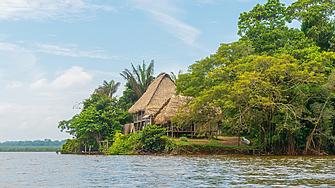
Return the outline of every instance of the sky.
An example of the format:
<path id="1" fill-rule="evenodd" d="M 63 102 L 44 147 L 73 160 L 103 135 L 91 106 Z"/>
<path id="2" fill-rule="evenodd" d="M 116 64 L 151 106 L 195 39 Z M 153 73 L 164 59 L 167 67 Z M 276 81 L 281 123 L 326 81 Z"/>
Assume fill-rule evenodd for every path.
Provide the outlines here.
<path id="1" fill-rule="evenodd" d="M 122 70 L 131 68 L 131 62 L 135 65 L 142 64 L 143 60 L 148 63 L 155 60 L 155 76 L 164 71 L 177 73 L 180 69 L 185 73 L 189 65 L 216 52 L 221 43 L 227 43 L 239 40 L 237 23 L 240 13 L 249 11 L 258 3 L 263 4 L 267 1 L 244 0 L 99 0 L 0 0 L 0 142 L 7 141 L 45 139 L 60 140 L 72 137 L 68 134 L 60 131 L 57 127 L 59 121 L 68 119 L 81 111 L 74 107 L 80 102 L 88 98 L 98 86 L 103 84 L 103 80 L 122 82 L 116 95 L 121 96 L 126 82 L 119 74 Z M 287 6 L 291 4 L 293 0 L 284 0 Z"/>

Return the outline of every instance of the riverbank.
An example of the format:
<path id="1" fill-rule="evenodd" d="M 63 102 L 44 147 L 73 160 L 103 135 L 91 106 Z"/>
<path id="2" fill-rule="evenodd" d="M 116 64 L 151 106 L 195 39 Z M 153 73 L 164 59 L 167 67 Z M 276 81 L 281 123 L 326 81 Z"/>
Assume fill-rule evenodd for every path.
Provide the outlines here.
<path id="1" fill-rule="evenodd" d="M 306 152 L 302 150 L 297 151 L 294 153 L 284 153 L 286 154 L 270 152 L 263 151 L 259 149 L 254 145 L 247 145 L 241 142 L 238 137 L 218 136 L 214 139 L 210 140 L 206 139 L 196 138 L 193 139 L 184 137 L 178 138 L 166 137 L 156 140 L 156 142 L 161 144 L 161 149 L 157 150 L 149 149 L 151 148 L 141 146 L 139 141 L 136 139 L 136 135 L 120 135 L 120 139 L 116 139 L 112 146 L 108 148 L 109 152 L 97 151 L 86 152 L 78 151 L 77 153 L 69 152 L 68 154 L 96 155 L 329 155 L 323 151 L 317 152 L 319 151 L 310 150 Z M 62 154 L 62 150 L 56 152 L 61 152 Z M 105 147 L 105 151 L 107 150 Z"/>
<path id="2" fill-rule="evenodd" d="M 239 144 L 239 138 L 237 137 L 221 136 L 217 136 L 216 140 L 200 139 L 196 139 L 198 138 L 192 139 L 188 138 L 186 141 L 182 141 L 182 139 L 178 138 L 170 138 L 170 140 L 175 142 L 177 146 L 174 150 L 168 153 L 161 152 L 147 151 L 141 151 L 139 150 L 129 155 L 156 155 L 160 156 L 169 155 L 201 155 L 199 156 L 206 155 L 264 155 L 268 156 L 275 155 L 284 155 L 282 154 L 277 154 L 260 150 L 253 146 L 246 145 L 241 142 Z M 306 155 L 329 155 L 323 151 L 319 152 L 309 149 L 307 153 L 302 150 L 295 153 L 291 153 L 283 154 L 288 156 L 297 155 L 303 156 Z"/>

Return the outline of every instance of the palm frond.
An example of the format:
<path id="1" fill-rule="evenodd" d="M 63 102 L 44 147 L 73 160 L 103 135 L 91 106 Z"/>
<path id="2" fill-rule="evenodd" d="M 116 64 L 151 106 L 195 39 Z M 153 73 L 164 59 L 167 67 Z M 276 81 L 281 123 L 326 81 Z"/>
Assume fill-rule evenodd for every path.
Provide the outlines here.
<path id="1" fill-rule="evenodd" d="M 139 99 L 142 95 L 143 95 L 151 83 L 153 82 L 154 78 L 152 75 L 153 75 L 154 71 L 154 60 L 151 60 L 149 66 L 146 65 L 144 59 L 142 65 L 143 66 L 139 65 L 135 67 L 131 62 L 132 71 L 130 71 L 127 69 L 126 69 L 119 74 L 126 79 L 135 92 Z"/>

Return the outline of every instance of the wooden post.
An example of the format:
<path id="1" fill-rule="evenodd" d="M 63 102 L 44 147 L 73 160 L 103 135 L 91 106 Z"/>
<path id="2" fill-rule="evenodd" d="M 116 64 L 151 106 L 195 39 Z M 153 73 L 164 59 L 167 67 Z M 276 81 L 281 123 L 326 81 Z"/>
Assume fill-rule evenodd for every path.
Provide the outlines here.
<path id="1" fill-rule="evenodd" d="M 86 152 L 86 144 L 85 146 L 85 154 Z"/>
<path id="2" fill-rule="evenodd" d="M 107 139 L 107 148 L 106 152 L 108 153 L 109 148 L 108 145 L 109 141 Z"/>
<path id="3" fill-rule="evenodd" d="M 173 124 L 171 124 L 171 133 L 172 137 L 174 137 L 173 126 Z"/>
<path id="4" fill-rule="evenodd" d="M 89 147 L 89 155 L 91 151 L 91 144 Z"/>
<path id="5" fill-rule="evenodd" d="M 238 146 L 240 146 L 240 128 L 241 128 L 239 124 L 239 126 L 238 139 Z"/>

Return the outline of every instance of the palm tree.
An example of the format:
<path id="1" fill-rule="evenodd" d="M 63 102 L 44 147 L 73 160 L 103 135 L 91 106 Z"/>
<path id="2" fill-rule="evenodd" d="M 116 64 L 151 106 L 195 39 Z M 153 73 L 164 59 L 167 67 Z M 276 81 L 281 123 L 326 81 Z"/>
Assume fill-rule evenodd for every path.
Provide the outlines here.
<path id="1" fill-rule="evenodd" d="M 131 63 L 132 69 L 132 71 L 126 69 L 119 74 L 126 79 L 129 83 L 132 88 L 133 88 L 135 92 L 139 99 L 143 94 L 144 94 L 150 84 L 153 82 L 154 78 L 153 76 L 154 72 L 154 60 L 151 60 L 151 61 L 148 67 L 147 68 L 144 59 L 143 61 L 143 65 L 138 65 L 137 68 Z"/>
<path id="2" fill-rule="evenodd" d="M 103 82 L 103 86 L 99 86 L 95 91 L 95 92 L 103 95 L 105 94 L 111 98 L 112 98 L 114 93 L 116 93 L 121 83 L 119 82 L 115 83 L 114 79 L 109 82 L 105 80 Z"/>
<path id="3" fill-rule="evenodd" d="M 108 95 L 108 93 L 107 89 L 102 86 L 99 86 L 97 89 L 96 88 L 94 92 L 102 95 Z"/>
<path id="4" fill-rule="evenodd" d="M 177 74 L 173 74 L 175 73 L 171 71 L 170 76 L 173 81 L 176 82 L 176 80 L 177 80 L 179 75 L 182 74 L 182 70 L 179 70 L 178 74 L 176 75 Z"/>

